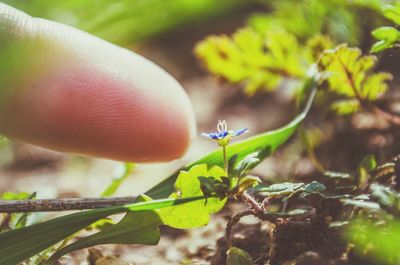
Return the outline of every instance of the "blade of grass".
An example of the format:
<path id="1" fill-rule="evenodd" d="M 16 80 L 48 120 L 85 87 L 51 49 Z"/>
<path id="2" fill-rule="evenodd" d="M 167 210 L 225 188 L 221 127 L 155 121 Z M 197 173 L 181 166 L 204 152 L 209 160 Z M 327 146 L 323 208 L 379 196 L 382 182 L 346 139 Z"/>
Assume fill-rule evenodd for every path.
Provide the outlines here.
<path id="1" fill-rule="evenodd" d="M 0 234 L 0 264 L 5 265 L 14 265 L 42 251 L 56 243 L 86 227 L 92 223 L 100 219 L 114 214 L 123 213 L 129 211 L 136 212 L 153 210 L 198 200 L 204 198 L 204 196 L 181 199 L 164 199 L 147 202 L 142 202 L 120 206 L 110 207 L 88 211 L 81 212 L 52 219 L 48 221 L 23 228 L 9 231 Z"/>

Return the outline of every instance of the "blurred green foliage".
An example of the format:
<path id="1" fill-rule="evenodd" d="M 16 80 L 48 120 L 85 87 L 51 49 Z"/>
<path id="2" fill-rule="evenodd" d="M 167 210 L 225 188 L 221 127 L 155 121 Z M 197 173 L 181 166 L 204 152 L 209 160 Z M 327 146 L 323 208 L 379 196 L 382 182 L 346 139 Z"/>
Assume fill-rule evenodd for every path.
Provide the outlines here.
<path id="1" fill-rule="evenodd" d="M 195 52 L 198 57 L 210 72 L 227 80 L 232 83 L 245 83 L 245 94 L 252 95 L 261 88 L 268 90 L 274 90 L 280 83 L 284 77 L 299 78 L 304 78 L 307 63 L 305 56 L 305 48 L 300 46 L 295 36 L 284 31 L 270 31 L 264 36 L 250 28 L 243 28 L 234 33 L 231 38 L 225 35 L 219 36 L 212 36 L 201 42 L 196 47 Z"/>
<path id="2" fill-rule="evenodd" d="M 336 43 L 345 42 L 355 45 L 362 43 L 365 39 L 364 33 L 371 25 L 376 23 L 380 20 L 378 14 L 380 14 L 382 7 L 396 1 L 390 0 L 298 0 L 300 1 L 287 0 L 275 1 L 259 0 L 272 10 L 272 14 L 261 14 L 254 16 L 249 20 L 249 24 L 261 31 L 265 31 L 278 28 L 279 29 L 283 28 L 303 40 L 307 39 L 319 33 L 329 35 Z"/>
<path id="3" fill-rule="evenodd" d="M 387 1 L 329 1 L 307 0 L 297 1 L 286 0 L 282 1 L 262 1 L 272 12 L 253 15 L 248 21 L 247 27 L 238 30 L 230 37 L 224 35 L 208 37 L 197 45 L 195 52 L 207 70 L 213 74 L 235 84 L 244 84 L 246 95 L 252 95 L 260 90 L 270 91 L 277 88 L 285 81 L 294 79 L 299 81 L 303 80 L 312 64 L 317 62 L 322 51 L 332 47 L 334 43 L 346 42 L 352 44 L 363 43 L 367 30 L 382 21 L 381 8 Z M 345 104 L 337 103 L 337 109 L 344 113 L 354 112 L 357 108 L 356 102 L 349 101 Z M 370 79 L 378 83 L 377 79 Z"/>
<path id="4" fill-rule="evenodd" d="M 361 221 L 353 223 L 349 230 L 348 238 L 355 246 L 357 252 L 361 255 L 367 255 L 381 264 L 394 265 L 398 265 L 400 261 L 400 253 L 398 250 L 400 243 L 400 221 L 390 221 L 376 225 L 368 222 L 359 220 Z"/>
<path id="5" fill-rule="evenodd" d="M 104 0 L 64 0 L 55 2 L 51 0 L 33 0 L 29 1 L 11 0 L 6 0 L 2 2 L 27 12 L 30 15 L 54 20 L 80 28 L 102 38 L 119 43 L 133 42 L 146 39 L 153 36 L 175 28 L 179 26 L 181 29 L 193 24 L 213 18 L 230 11 L 241 6 L 251 4 L 251 1 L 241 0 L 166 0 L 118 0 L 114 1 Z"/>
<path id="6" fill-rule="evenodd" d="M 246 94 L 250 96 L 255 94 L 258 90 L 263 89 L 269 91 L 276 89 L 284 81 L 288 79 L 303 81 L 307 75 L 307 71 L 314 59 L 315 54 L 331 46 L 330 40 L 324 36 L 318 35 L 311 39 L 306 45 L 301 45 L 295 35 L 289 33 L 283 30 L 272 30 L 267 32 L 263 35 L 251 28 L 248 27 L 237 30 L 231 37 L 225 35 L 215 36 L 211 36 L 198 43 L 195 49 L 195 53 L 207 69 L 211 73 L 232 83 L 238 83 L 244 85 Z"/>

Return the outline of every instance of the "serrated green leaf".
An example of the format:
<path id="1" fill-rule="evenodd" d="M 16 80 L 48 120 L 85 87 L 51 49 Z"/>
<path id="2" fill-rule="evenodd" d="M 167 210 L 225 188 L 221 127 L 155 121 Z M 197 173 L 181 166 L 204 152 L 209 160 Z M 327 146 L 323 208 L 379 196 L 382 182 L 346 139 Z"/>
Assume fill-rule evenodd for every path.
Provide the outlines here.
<path id="1" fill-rule="evenodd" d="M 310 61 L 313 62 L 317 62 L 319 58 L 323 53 L 325 50 L 333 48 L 334 45 L 332 41 L 329 37 L 325 35 L 317 34 L 307 41 L 308 53 L 309 53 Z"/>
<path id="2" fill-rule="evenodd" d="M 282 30 L 268 31 L 265 36 L 257 32 L 250 28 L 243 28 L 234 33 L 231 38 L 225 35 L 209 37 L 197 45 L 195 49 L 195 53 L 209 71 L 213 74 L 221 77 L 232 83 L 244 83 L 245 91 L 248 95 L 252 95 L 260 89 L 271 90 L 276 88 L 281 82 L 283 77 L 303 78 L 308 67 L 302 54 L 302 47 L 299 45 L 295 36 Z"/>
<path id="3" fill-rule="evenodd" d="M 288 195 L 301 188 L 306 184 L 302 183 L 282 182 L 283 183 L 279 183 L 273 184 L 267 187 L 263 187 L 258 189 L 258 192 L 266 193 L 267 196 L 276 195 Z"/>
<path id="4" fill-rule="evenodd" d="M 201 200 L 192 202 L 182 205 L 160 210 L 159 213 L 164 224 L 175 228 L 179 228 L 183 229 L 203 226 L 208 223 L 210 214 L 218 212 L 226 203 L 226 198 L 222 199 L 218 198 L 209 198 L 206 200 Z M 171 194 L 170 198 L 174 198 L 176 199 L 203 195 L 198 177 L 201 176 L 212 177 L 217 180 L 221 180 L 221 177 L 227 176 L 225 170 L 217 166 L 215 166 L 210 169 L 209 170 L 206 164 L 194 165 L 189 171 L 181 171 L 174 186 L 175 192 Z"/>
<path id="5" fill-rule="evenodd" d="M 258 158 L 259 154 L 259 152 L 255 152 L 248 155 L 244 158 L 238 162 L 234 169 L 232 171 L 230 176 L 233 177 L 237 177 L 239 178 L 246 174 L 247 171 L 253 168 L 260 162 L 260 158 Z"/>
<path id="6" fill-rule="evenodd" d="M 331 50 L 325 52 L 321 59 L 319 67 L 327 73 L 327 81 L 329 85 L 329 89 L 333 92 L 346 98 L 353 101 L 349 101 L 344 103 L 338 102 L 332 107 L 343 114 L 350 113 L 359 107 L 354 101 L 355 100 L 362 102 L 375 101 L 387 90 L 388 86 L 386 82 L 392 78 L 391 74 L 382 72 L 378 73 L 371 73 L 371 70 L 376 63 L 376 57 L 371 55 L 365 56 L 361 56 L 361 50 L 357 48 L 350 48 L 343 44 Z"/>

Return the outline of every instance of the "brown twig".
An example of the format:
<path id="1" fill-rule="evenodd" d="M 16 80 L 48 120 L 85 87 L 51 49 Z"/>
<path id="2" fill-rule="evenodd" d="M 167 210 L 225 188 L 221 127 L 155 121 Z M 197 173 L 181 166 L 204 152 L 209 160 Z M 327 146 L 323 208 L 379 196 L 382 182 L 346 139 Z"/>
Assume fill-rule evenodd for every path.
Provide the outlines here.
<path id="1" fill-rule="evenodd" d="M 240 212 L 233 216 L 228 222 L 225 232 L 225 238 L 227 245 L 228 249 L 232 247 L 233 246 L 232 244 L 231 235 L 233 226 L 237 224 L 240 220 L 242 217 L 250 215 L 256 215 L 253 210 L 248 210 L 246 211 Z"/>
<path id="2" fill-rule="evenodd" d="M 388 122 L 398 126 L 400 126 L 400 115 L 388 112 L 388 111 L 382 109 L 377 106 L 369 106 L 368 108 L 373 112 L 384 119 Z"/>
<path id="3" fill-rule="evenodd" d="M 30 200 L 32 199 L 22 200 L 0 200 L 0 213 L 34 212 L 54 212 L 59 211 L 80 210 L 101 208 L 132 203 L 138 198 L 134 196 L 128 196 L 126 197 L 100 198 L 74 198 L 52 199 L 38 199 Z"/>

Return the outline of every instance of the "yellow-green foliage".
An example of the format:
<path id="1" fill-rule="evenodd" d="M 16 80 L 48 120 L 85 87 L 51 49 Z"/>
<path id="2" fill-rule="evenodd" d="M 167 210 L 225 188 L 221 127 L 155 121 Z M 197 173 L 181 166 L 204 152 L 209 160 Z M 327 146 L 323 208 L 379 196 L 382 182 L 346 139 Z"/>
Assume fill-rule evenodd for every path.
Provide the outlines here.
<path id="1" fill-rule="evenodd" d="M 195 51 L 197 56 L 211 73 L 224 79 L 232 83 L 237 83 L 244 84 L 246 93 L 250 95 L 254 94 L 258 89 L 272 90 L 276 88 L 284 78 L 295 78 L 300 79 L 304 77 L 307 68 L 309 64 L 304 47 L 299 44 L 295 36 L 282 30 L 267 32 L 264 36 L 250 28 L 243 28 L 234 33 L 231 37 L 225 35 L 215 36 L 211 36 L 202 41 L 196 46 Z"/>
<path id="2" fill-rule="evenodd" d="M 376 57 L 371 55 L 362 56 L 361 50 L 357 48 L 350 48 L 343 44 L 333 49 L 326 51 L 321 58 L 319 65 L 321 69 L 327 73 L 327 82 L 331 91 L 345 98 L 335 102 L 330 106 L 339 114 L 349 114 L 358 110 L 362 105 L 372 101 L 376 101 L 388 89 L 387 81 L 392 79 L 392 75 L 386 72 L 372 73 L 371 71 L 376 63 Z"/>
<path id="3" fill-rule="evenodd" d="M 354 0 L 350 1 L 346 0 L 280 0 L 276 1 L 266 0 L 258 0 L 264 2 L 270 12 L 266 13 L 260 13 L 250 17 L 248 23 L 258 31 L 265 32 L 274 29 L 284 29 L 291 33 L 296 35 L 299 39 L 304 40 L 312 37 L 316 34 L 323 33 L 328 35 L 334 40 L 340 43 L 347 42 L 356 45 L 363 42 L 364 38 L 364 30 L 369 24 L 376 25 L 379 20 L 377 16 L 365 16 L 365 14 L 379 13 L 383 5 L 389 2 L 384 0 Z"/>
<path id="4" fill-rule="evenodd" d="M 397 28 L 388 26 L 384 26 L 376 29 L 372 32 L 373 37 L 378 40 L 371 48 L 371 52 L 380 52 L 386 49 L 398 46 L 400 39 L 400 32 Z M 394 23 L 400 26 L 400 2 L 397 2 L 396 4 L 388 6 L 383 9 L 383 15 Z"/>

